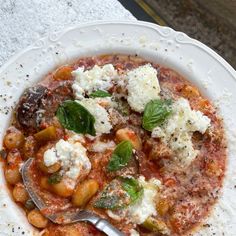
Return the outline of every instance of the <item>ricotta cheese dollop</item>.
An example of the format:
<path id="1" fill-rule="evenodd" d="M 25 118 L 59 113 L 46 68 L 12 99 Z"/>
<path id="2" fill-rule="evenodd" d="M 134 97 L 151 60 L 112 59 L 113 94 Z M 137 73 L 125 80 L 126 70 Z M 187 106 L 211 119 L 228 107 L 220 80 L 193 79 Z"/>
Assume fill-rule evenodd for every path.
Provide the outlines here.
<path id="1" fill-rule="evenodd" d="M 96 65 L 91 69 L 89 70 L 85 70 L 84 67 L 80 67 L 76 70 L 72 72 L 72 74 L 75 78 L 75 80 L 72 86 L 76 99 L 83 99 L 85 94 L 86 93 L 90 94 L 92 92 L 98 90 L 107 90 L 113 86 L 112 81 L 116 79 L 117 77 L 117 72 L 112 64 L 106 64 L 106 65 L 100 67 L 100 66 Z"/>
<path id="2" fill-rule="evenodd" d="M 211 120 L 205 115 L 202 112 L 193 110 L 191 108 L 188 100 L 183 98 L 179 98 L 172 106 L 172 113 L 165 124 L 161 127 L 156 127 L 152 132 L 152 137 L 158 137 L 163 141 L 173 150 L 175 155 L 175 159 L 179 162 L 181 166 L 187 166 L 195 159 L 198 154 L 198 150 L 195 150 L 193 146 L 192 139 L 193 132 L 197 131 L 203 134 L 207 129 L 210 125 Z"/>
<path id="3" fill-rule="evenodd" d="M 145 177 L 144 176 L 140 176 L 138 180 L 141 186 L 142 185 L 144 189 L 144 190 L 142 198 L 135 203 L 135 204 L 128 207 L 128 217 L 132 223 L 138 224 L 142 224 L 148 217 L 153 215 L 154 216 L 157 214 L 156 209 L 156 197 L 161 186 L 161 182 L 157 179 L 154 178 L 149 180 L 150 181 L 145 181 Z"/>
<path id="4" fill-rule="evenodd" d="M 97 99 L 87 98 L 77 101 L 83 106 L 93 115 L 95 119 L 95 123 L 94 125 L 96 132 L 96 134 L 110 133 L 111 128 L 112 130 L 112 124 L 111 126 L 109 115 L 106 109 L 98 103 Z"/>
<path id="5" fill-rule="evenodd" d="M 109 216 L 115 220 L 119 221 L 123 219 L 125 219 L 134 224 L 142 224 L 149 216 L 153 216 L 157 215 L 156 206 L 156 197 L 158 196 L 159 190 L 161 187 L 161 182 L 157 179 L 153 178 L 148 181 L 146 181 L 144 176 L 139 176 L 138 180 L 141 186 L 143 186 L 143 196 L 134 204 L 129 206 L 125 209 L 123 209 L 116 211 L 108 210 L 107 213 Z"/>
<path id="6" fill-rule="evenodd" d="M 159 82 L 157 76 L 157 70 L 150 65 L 152 64 L 146 64 L 128 72 L 127 75 L 127 79 L 128 83 L 127 86 L 128 92 L 128 96 L 127 100 L 130 106 L 134 111 L 139 112 L 143 112 L 146 104 L 150 101 L 159 98 L 160 88 Z"/>
<path id="7" fill-rule="evenodd" d="M 91 164 L 87 156 L 86 151 L 87 151 L 85 147 L 79 142 L 74 142 L 76 143 L 66 141 L 62 139 L 56 143 L 55 147 L 52 148 L 47 150 L 44 154 L 44 162 L 46 166 L 50 166 L 58 162 L 61 164 L 61 170 L 62 174 L 76 181 L 78 177 L 83 177 L 87 175 L 91 169 Z"/>

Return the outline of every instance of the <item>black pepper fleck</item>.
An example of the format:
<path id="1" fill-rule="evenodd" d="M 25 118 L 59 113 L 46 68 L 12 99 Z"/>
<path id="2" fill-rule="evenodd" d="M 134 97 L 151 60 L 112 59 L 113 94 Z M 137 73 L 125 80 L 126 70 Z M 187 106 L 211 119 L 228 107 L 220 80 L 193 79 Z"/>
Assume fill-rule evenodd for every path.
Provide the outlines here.
<path id="1" fill-rule="evenodd" d="M 67 5 L 70 7 L 72 7 L 72 3 L 71 2 L 67 2 Z"/>

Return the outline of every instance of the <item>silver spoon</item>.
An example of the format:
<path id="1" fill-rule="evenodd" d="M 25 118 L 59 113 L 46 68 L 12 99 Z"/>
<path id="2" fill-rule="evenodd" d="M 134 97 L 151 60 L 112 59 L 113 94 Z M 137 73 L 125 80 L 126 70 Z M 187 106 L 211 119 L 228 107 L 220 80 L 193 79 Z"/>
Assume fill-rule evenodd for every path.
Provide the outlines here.
<path id="1" fill-rule="evenodd" d="M 49 219 L 53 222 L 57 224 L 68 224 L 77 222 L 82 221 L 90 222 L 92 224 L 98 229 L 106 234 L 110 236 L 123 236 L 125 235 L 113 226 L 106 220 L 93 213 L 86 210 L 81 210 L 77 208 L 69 209 L 50 214 L 51 213 L 44 213 L 43 210 L 47 208 L 47 206 L 43 199 L 39 196 L 33 186 L 33 181 L 30 175 L 29 174 L 30 167 L 34 160 L 33 158 L 29 158 L 24 164 L 21 169 L 21 172 L 23 180 L 24 185 L 28 193 L 32 200 L 45 217 Z"/>

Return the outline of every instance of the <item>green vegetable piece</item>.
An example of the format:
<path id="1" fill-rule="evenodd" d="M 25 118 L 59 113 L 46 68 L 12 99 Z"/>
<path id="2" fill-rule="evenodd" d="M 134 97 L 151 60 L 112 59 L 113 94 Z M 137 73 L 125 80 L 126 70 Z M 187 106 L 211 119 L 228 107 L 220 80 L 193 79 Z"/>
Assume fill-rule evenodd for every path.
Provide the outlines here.
<path id="1" fill-rule="evenodd" d="M 51 185 L 55 184 L 60 183 L 62 179 L 62 175 L 58 172 L 56 172 L 52 174 L 48 179 L 48 183 Z"/>
<path id="2" fill-rule="evenodd" d="M 138 181 L 136 179 L 132 178 L 123 177 L 119 177 L 119 178 L 112 180 L 105 188 L 102 192 L 99 198 L 95 203 L 94 206 L 98 208 L 108 209 L 115 210 L 124 208 L 131 204 L 135 203 L 143 194 L 143 187 L 139 185 Z"/>
<path id="3" fill-rule="evenodd" d="M 116 171 L 126 166 L 130 160 L 132 155 L 132 145 L 130 141 L 121 141 L 123 142 L 119 143 L 112 154 L 111 158 L 108 164 L 107 169 L 109 171 Z"/>
<path id="4" fill-rule="evenodd" d="M 93 92 L 88 96 L 90 97 L 94 97 L 92 98 L 99 97 L 111 97 L 111 94 L 105 91 L 101 90 L 96 90 L 98 91 Z"/>
<path id="5" fill-rule="evenodd" d="M 152 232 L 161 234 L 162 235 L 169 235 L 169 230 L 167 226 L 164 221 L 156 219 L 152 217 L 148 217 L 142 225 L 145 228 Z"/>
<path id="6" fill-rule="evenodd" d="M 95 136 L 96 132 L 94 127 L 95 119 L 93 115 L 84 107 L 77 102 L 75 101 L 69 100 L 64 102 L 59 106 L 59 107 L 56 113 L 56 115 L 60 122 L 63 127 L 69 130 L 71 130 L 77 133 L 88 134 Z"/>
<path id="7" fill-rule="evenodd" d="M 35 208 L 36 207 L 33 201 L 31 200 L 33 199 L 28 199 L 25 203 L 25 207 L 27 210 L 31 210 Z"/>
<path id="8" fill-rule="evenodd" d="M 142 120 L 142 126 L 145 130 L 150 131 L 151 131 L 157 126 L 163 124 L 166 119 L 171 113 L 171 107 L 172 101 L 170 100 L 153 100 L 146 104 L 143 117 Z"/>
<path id="9" fill-rule="evenodd" d="M 131 199 L 131 203 L 135 203 L 143 194 L 143 188 L 136 179 L 132 178 L 127 178 L 121 177 L 122 179 L 122 186 L 124 190 L 128 193 Z"/>

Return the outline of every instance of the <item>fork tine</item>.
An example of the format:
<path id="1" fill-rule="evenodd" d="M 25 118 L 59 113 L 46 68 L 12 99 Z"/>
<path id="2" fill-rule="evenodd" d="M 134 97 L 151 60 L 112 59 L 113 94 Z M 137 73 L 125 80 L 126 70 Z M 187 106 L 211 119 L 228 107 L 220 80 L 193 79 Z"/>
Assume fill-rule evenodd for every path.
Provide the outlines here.
<path id="1" fill-rule="evenodd" d="M 30 177 L 29 172 L 31 166 L 34 160 L 33 158 L 29 158 L 24 164 L 21 169 L 21 173 L 24 185 L 25 185 L 26 189 L 30 196 L 33 201 L 37 207 L 41 210 L 46 207 L 46 205 L 42 198 L 36 193 L 38 192 L 34 190 L 32 178 Z"/>

